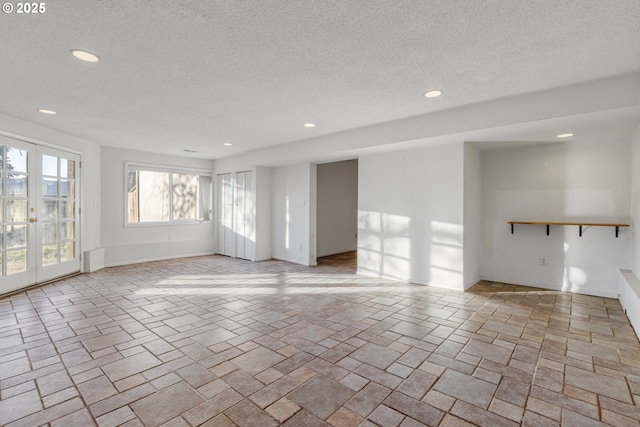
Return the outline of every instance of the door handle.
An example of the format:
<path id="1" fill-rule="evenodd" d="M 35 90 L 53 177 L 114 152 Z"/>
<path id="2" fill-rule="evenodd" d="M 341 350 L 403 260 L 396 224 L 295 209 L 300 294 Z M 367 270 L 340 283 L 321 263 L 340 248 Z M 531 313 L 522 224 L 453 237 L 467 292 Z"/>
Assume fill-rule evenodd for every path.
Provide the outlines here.
<path id="1" fill-rule="evenodd" d="M 38 219 L 37 218 L 31 218 L 28 220 L 32 223 L 34 223 L 38 222 Z"/>

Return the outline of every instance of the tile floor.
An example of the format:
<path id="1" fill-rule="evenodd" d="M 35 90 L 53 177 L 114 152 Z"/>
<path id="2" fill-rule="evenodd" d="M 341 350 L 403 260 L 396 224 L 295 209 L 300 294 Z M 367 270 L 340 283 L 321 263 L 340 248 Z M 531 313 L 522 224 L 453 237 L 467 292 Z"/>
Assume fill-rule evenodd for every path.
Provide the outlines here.
<path id="1" fill-rule="evenodd" d="M 274 261 L 256 263 L 220 257 L 199 257 L 118 267 L 76 277 L 0 299 L 0 425 L 13 426 L 267 426 L 508 426 L 513 425 L 640 426 L 640 343 L 616 300 L 484 282 L 463 293 L 356 276 L 352 253 L 324 259 L 318 267 L 310 268 Z"/>

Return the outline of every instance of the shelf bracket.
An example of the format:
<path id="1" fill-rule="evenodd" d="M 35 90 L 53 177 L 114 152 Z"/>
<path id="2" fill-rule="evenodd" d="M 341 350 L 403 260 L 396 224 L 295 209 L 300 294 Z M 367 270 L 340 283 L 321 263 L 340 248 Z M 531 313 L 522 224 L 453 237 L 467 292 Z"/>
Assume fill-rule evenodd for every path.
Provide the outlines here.
<path id="1" fill-rule="evenodd" d="M 511 234 L 514 234 L 514 225 L 513 223 L 509 224 L 511 225 Z"/>
<path id="2" fill-rule="evenodd" d="M 546 224 L 546 235 L 549 236 L 550 234 L 550 225 L 548 224 Z"/>
<path id="3" fill-rule="evenodd" d="M 579 237 L 582 237 L 583 230 L 583 226 L 581 224 L 579 227 Z"/>
<path id="4" fill-rule="evenodd" d="M 619 226 L 615 226 L 615 234 L 617 239 L 619 235 L 619 228 L 620 228 Z"/>

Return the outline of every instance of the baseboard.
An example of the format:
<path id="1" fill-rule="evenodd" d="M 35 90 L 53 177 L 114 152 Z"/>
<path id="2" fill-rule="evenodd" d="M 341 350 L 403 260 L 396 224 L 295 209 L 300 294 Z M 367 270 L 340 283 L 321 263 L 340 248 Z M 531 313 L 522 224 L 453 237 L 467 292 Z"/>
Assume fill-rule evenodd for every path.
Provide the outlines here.
<path id="1" fill-rule="evenodd" d="M 313 266 L 318 264 L 314 264 L 306 263 L 300 260 L 288 258 L 289 257 L 284 257 L 272 256 L 271 260 L 272 259 L 287 262 L 299 265 L 308 266 Z"/>
<path id="2" fill-rule="evenodd" d="M 494 277 L 483 277 L 483 280 L 491 282 L 503 283 L 545 289 L 554 291 L 572 293 L 591 296 L 618 299 L 618 291 L 603 291 L 587 288 L 577 291 L 564 289 L 560 286 L 542 283 L 533 283 L 517 282 L 508 279 L 504 280 Z"/>
<path id="3" fill-rule="evenodd" d="M 464 285 L 464 290 L 466 291 L 477 283 L 482 280 L 482 277 L 478 275 L 471 280 L 466 282 Z"/>
<path id="4" fill-rule="evenodd" d="M 432 282 L 425 282 L 414 280 L 409 280 L 373 273 L 368 270 L 357 269 L 356 274 L 367 277 L 378 278 L 388 280 L 397 281 L 398 283 L 409 284 L 424 286 L 428 286 L 438 288 L 464 292 L 465 289 L 463 285 L 447 284 L 438 283 Z"/>
<path id="5" fill-rule="evenodd" d="M 213 251 L 207 252 L 184 254 L 163 256 L 148 258 L 132 260 L 132 261 L 119 262 L 109 263 L 105 263 L 105 267 L 114 267 L 128 265 L 138 264 L 148 262 L 176 259 L 194 257 L 203 256 L 207 256 L 216 255 Z"/>
<path id="6" fill-rule="evenodd" d="M 329 253 L 320 253 L 317 255 L 317 259 L 318 258 L 326 257 L 331 256 L 346 253 L 353 252 L 357 251 L 357 248 L 352 248 L 354 249 L 343 250 L 333 251 Z"/>
<path id="7" fill-rule="evenodd" d="M 213 239 L 198 239 L 196 240 L 177 240 L 161 242 L 135 243 L 137 244 L 110 246 L 105 246 L 104 266 L 108 267 L 133 264 L 144 262 L 186 257 L 191 256 L 212 255 L 215 251 L 215 245 Z"/>

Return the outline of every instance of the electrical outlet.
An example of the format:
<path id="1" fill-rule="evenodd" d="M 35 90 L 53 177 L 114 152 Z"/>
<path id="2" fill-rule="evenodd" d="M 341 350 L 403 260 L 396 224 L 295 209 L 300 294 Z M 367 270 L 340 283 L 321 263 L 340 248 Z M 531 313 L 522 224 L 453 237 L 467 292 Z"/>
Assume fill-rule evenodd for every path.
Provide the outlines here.
<path id="1" fill-rule="evenodd" d="M 546 256 L 540 256 L 539 261 L 539 265 L 542 266 L 546 267 L 550 265 L 549 264 L 548 257 Z"/>

